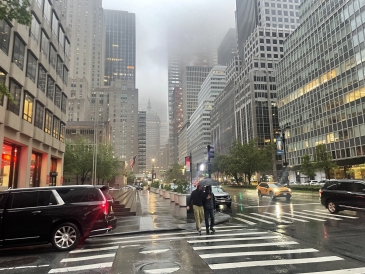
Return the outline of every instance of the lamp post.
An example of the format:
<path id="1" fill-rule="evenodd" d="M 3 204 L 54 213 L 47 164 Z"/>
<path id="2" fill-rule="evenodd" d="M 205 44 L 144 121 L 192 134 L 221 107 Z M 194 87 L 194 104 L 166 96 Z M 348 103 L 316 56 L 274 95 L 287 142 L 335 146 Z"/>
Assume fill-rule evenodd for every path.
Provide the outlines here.
<path id="1" fill-rule="evenodd" d="M 156 159 L 152 158 L 152 178 L 151 179 L 153 183 L 153 181 L 154 177 L 153 179 L 154 173 L 154 164 L 155 160 Z"/>
<path id="2" fill-rule="evenodd" d="M 283 166 L 286 167 L 290 164 L 287 162 L 286 153 L 286 141 L 285 134 L 286 130 L 290 129 L 290 125 L 291 124 L 287 123 L 277 130 L 279 134 L 281 134 L 283 145 L 284 155 L 284 159 Z"/>

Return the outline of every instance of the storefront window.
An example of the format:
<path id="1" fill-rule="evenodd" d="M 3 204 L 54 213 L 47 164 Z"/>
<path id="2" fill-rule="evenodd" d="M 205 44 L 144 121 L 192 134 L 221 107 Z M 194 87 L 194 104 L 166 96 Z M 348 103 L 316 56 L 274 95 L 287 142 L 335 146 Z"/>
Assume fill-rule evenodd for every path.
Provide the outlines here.
<path id="1" fill-rule="evenodd" d="M 38 153 L 33 152 L 31 156 L 30 175 L 29 187 L 39 187 L 40 185 L 41 169 L 42 155 Z"/>
<path id="2" fill-rule="evenodd" d="M 14 145 L 6 143 L 4 143 L 3 146 L 2 157 L 1 161 L 0 174 L 0 186 L 4 186 L 8 188 L 16 188 L 17 186 L 18 165 L 18 161 L 20 153 L 20 148 Z"/>

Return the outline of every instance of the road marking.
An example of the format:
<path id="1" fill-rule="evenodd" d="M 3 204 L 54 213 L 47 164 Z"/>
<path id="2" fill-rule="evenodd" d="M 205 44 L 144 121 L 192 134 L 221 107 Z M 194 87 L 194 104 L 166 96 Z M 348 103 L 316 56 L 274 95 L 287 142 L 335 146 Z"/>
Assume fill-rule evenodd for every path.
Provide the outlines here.
<path id="1" fill-rule="evenodd" d="M 280 215 L 280 218 L 283 218 L 292 220 L 302 222 L 308 222 L 310 221 L 304 220 L 303 220 L 291 217 L 288 217 Z M 263 213 L 271 215 L 275 216 L 277 215 L 272 213 L 266 212 Z"/>
<path id="2" fill-rule="evenodd" d="M 66 258 L 62 260 L 61 259 L 61 263 L 74 262 L 78 261 L 91 260 L 95 259 L 106 258 L 115 257 L 115 253 L 113 253 L 109 254 L 97 255 L 84 257 L 72 258 Z"/>
<path id="3" fill-rule="evenodd" d="M 256 223 L 246 220 L 245 220 L 241 218 L 235 217 L 232 219 L 235 219 L 241 221 L 250 225 L 255 225 Z"/>
<path id="4" fill-rule="evenodd" d="M 179 240 L 189 238 L 203 238 L 199 235 L 193 235 L 195 236 L 190 235 L 189 236 L 175 237 L 170 237 L 149 239 L 131 240 L 118 241 L 114 241 L 113 244 L 121 244 L 143 242 L 158 241 L 162 241 Z M 242 232 L 238 233 L 222 234 L 214 234 L 204 235 L 203 237 L 220 237 L 228 236 L 247 235 L 252 235 L 252 234 L 256 235 L 258 232 L 254 231 L 256 232 Z M 93 246 L 106 245 L 102 243 L 98 244 L 94 244 Z"/>
<path id="5" fill-rule="evenodd" d="M 170 250 L 171 249 L 160 249 L 158 250 L 154 250 L 142 251 L 139 253 L 144 254 L 158 254 L 166 252 Z"/>
<path id="6" fill-rule="evenodd" d="M 310 248 L 306 249 L 301 249 L 283 250 L 263 251 L 243 252 L 225 253 L 205 254 L 199 255 L 201 258 L 206 259 L 220 257 L 218 258 L 225 257 L 233 257 L 242 256 L 269 255 L 290 254 L 301 253 L 305 253 L 318 252 L 318 250 Z"/>
<path id="7" fill-rule="evenodd" d="M 283 204 L 279 203 L 280 206 L 303 206 L 301 205 L 306 206 L 312 204 L 318 205 L 321 203 L 311 203 L 295 204 Z M 260 208 L 271 207 L 275 207 L 279 204 L 273 204 L 275 205 L 259 206 L 248 206 L 245 208 L 257 208 L 255 207 Z"/>
<path id="8" fill-rule="evenodd" d="M 250 216 L 239 213 L 236 214 L 247 218 L 248 218 L 256 220 L 262 222 L 270 224 L 274 224 L 274 222 L 264 220 Z"/>
<path id="9" fill-rule="evenodd" d="M 321 221 L 325 222 L 327 220 L 323 219 L 319 219 L 311 217 L 306 216 L 302 216 L 296 213 L 293 214 L 289 213 L 282 213 L 285 215 L 293 216 L 294 214 L 294 217 L 298 217 L 302 218 L 309 219 L 317 221 Z"/>
<path id="10" fill-rule="evenodd" d="M 70 253 L 79 253 L 94 252 L 105 251 L 118 249 L 119 247 L 118 245 L 114 246 L 113 246 L 101 248 L 95 248 L 79 249 L 68 252 Z M 125 246 L 119 246 L 121 247 L 119 248 L 131 247 L 140 246 L 138 245 L 127 245 Z"/>
<path id="11" fill-rule="evenodd" d="M 180 269 L 176 267 L 177 268 L 171 268 L 157 269 L 143 270 L 144 273 L 155 274 L 167 273 L 171 273 L 176 271 Z"/>
<path id="12" fill-rule="evenodd" d="M 30 268 L 38 268 L 45 267 L 49 267 L 49 265 L 39 265 L 37 266 L 22 266 L 14 267 L 4 268 L 0 268 L 0 271 L 9 270 L 23 269 Z"/>
<path id="13" fill-rule="evenodd" d="M 241 262 L 233 263 L 211 264 L 209 264 L 209 267 L 214 270 L 219 269 L 237 268 L 241 268 L 259 266 L 285 265 L 290 264 L 303 264 L 310 263 L 325 262 L 343 260 L 345 259 L 335 256 L 328 256 L 326 257 L 309 258 L 297 259 L 273 260 L 259 261 Z"/>
<path id="14" fill-rule="evenodd" d="M 238 238 L 232 238 L 218 239 L 206 240 L 202 240 L 186 241 L 189 243 L 201 243 L 216 242 L 220 242 L 237 241 L 242 241 L 257 240 L 274 239 L 282 237 L 280 236 L 265 236 L 261 237 L 256 237 Z"/>
<path id="15" fill-rule="evenodd" d="M 310 212 L 322 215 L 331 216 L 337 216 L 342 218 L 357 219 L 360 217 L 346 216 L 348 215 L 333 214 L 326 212 L 328 213 L 323 212 L 313 211 L 308 210 L 304 210 L 302 211 Z"/>
<path id="16" fill-rule="evenodd" d="M 113 262 L 110 262 L 106 263 L 102 263 L 94 264 L 79 266 L 72 267 L 58 268 L 52 269 L 47 273 L 59 273 L 71 271 L 80 271 L 87 270 L 104 268 L 108 268 L 112 267 Z"/>
<path id="17" fill-rule="evenodd" d="M 226 249 L 230 248 L 230 249 L 234 248 L 249 247 L 254 247 L 279 246 L 286 245 L 299 244 L 296 242 L 292 241 L 288 241 L 286 242 L 282 242 L 264 243 L 247 244 L 229 245 L 223 245 L 217 246 L 217 248 L 222 249 Z M 204 246 L 200 247 L 193 247 L 194 250 L 209 250 L 213 248 L 213 246 Z"/>
<path id="18" fill-rule="evenodd" d="M 337 218 L 333 216 L 332 217 L 330 216 L 320 216 L 318 217 L 324 218 L 336 220 L 342 220 L 344 219 Z M 299 212 L 299 214 L 301 214 L 313 216 L 313 213 L 303 212 Z M 292 212 L 295 213 L 295 211 Z"/>
<path id="19" fill-rule="evenodd" d="M 345 269 L 338 270 L 335 270 L 319 272 L 314 272 L 298 273 L 301 274 L 361 274 L 365 273 L 365 267 L 361 268 Z"/>
<path id="20" fill-rule="evenodd" d="M 278 222 L 283 223 L 289 224 L 293 222 L 291 222 L 283 220 L 278 220 L 277 218 L 261 215 L 263 214 L 254 213 L 250 213 L 253 215 L 259 216 L 265 218 L 273 220 Z"/>

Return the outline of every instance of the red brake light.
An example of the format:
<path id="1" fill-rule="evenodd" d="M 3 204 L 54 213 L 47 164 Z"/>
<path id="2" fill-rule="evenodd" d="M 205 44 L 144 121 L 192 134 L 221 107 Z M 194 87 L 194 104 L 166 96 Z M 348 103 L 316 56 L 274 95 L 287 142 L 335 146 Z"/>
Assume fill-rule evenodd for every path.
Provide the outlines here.
<path id="1" fill-rule="evenodd" d="M 323 190 L 321 188 L 319 191 L 320 197 L 323 192 Z"/>
<path id="2" fill-rule="evenodd" d="M 104 200 L 101 206 L 102 206 L 102 209 L 105 215 L 108 215 L 109 213 L 109 203 L 107 197 L 103 194 L 105 193 L 102 193 L 104 198 Z"/>

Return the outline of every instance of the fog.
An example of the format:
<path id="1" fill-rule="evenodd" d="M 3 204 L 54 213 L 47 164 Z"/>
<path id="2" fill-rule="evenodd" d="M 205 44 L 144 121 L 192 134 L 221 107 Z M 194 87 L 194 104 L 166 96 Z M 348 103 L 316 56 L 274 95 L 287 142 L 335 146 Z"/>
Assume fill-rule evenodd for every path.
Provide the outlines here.
<path id="1" fill-rule="evenodd" d="M 217 48 L 228 29 L 235 26 L 235 0 L 103 0 L 103 7 L 106 9 L 124 10 L 136 14 L 136 34 L 137 44 L 136 85 L 139 90 L 139 108 L 146 111 L 148 99 L 151 99 L 152 109 L 159 114 L 162 121 L 167 121 L 168 87 L 168 81 L 167 60 L 169 47 L 177 44 L 182 51 L 191 51 L 192 47 L 211 46 Z"/>

